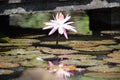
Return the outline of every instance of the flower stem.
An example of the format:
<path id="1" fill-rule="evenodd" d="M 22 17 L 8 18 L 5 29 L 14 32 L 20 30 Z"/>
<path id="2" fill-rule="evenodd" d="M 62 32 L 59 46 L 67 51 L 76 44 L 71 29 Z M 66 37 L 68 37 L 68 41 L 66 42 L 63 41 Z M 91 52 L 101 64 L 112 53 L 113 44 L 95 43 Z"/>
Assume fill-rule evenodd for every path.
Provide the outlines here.
<path id="1" fill-rule="evenodd" d="M 58 46 L 59 38 L 60 38 L 60 34 L 58 33 L 56 42 L 56 46 Z"/>

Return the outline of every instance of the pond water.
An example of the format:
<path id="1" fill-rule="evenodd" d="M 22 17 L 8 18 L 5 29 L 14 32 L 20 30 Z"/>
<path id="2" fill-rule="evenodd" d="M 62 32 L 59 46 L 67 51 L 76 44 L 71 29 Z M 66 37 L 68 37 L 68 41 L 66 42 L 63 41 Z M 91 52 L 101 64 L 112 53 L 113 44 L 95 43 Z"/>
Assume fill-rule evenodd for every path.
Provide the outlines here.
<path id="1" fill-rule="evenodd" d="M 71 15 L 73 15 L 72 21 L 73 19 L 76 23 L 75 22 L 74 26 L 77 26 L 78 33 L 69 33 L 69 38 L 67 41 L 61 34 L 60 38 L 58 47 L 57 45 L 56 47 L 56 40 L 57 36 L 55 35 L 49 36 L 45 34 L 30 34 L 28 33 L 13 37 L 14 35 L 11 37 L 8 36 L 0 38 L 0 80 L 52 80 L 51 76 L 54 77 L 54 76 L 48 73 L 45 72 L 49 70 L 48 60 L 49 61 L 50 61 L 57 65 L 60 63 L 64 63 L 63 64 L 75 66 L 77 68 L 84 68 L 85 70 L 81 72 L 73 71 L 74 75 L 70 76 L 70 80 L 120 80 L 120 31 L 116 32 L 117 31 L 103 31 L 101 36 L 92 36 L 88 26 L 89 20 L 88 22 L 88 17 L 84 14 L 82 13 L 78 15 L 79 12 L 75 13 L 71 13 Z M 36 26 L 37 23 L 32 25 L 30 22 L 25 24 L 25 23 L 26 22 L 21 20 L 20 24 L 21 23 L 25 22 L 20 26 Z M 27 17 L 27 21 L 34 20 L 38 20 L 32 18 L 39 14 L 37 14 L 28 19 Z M 41 79 L 41 75 L 42 76 L 46 77 Z"/>

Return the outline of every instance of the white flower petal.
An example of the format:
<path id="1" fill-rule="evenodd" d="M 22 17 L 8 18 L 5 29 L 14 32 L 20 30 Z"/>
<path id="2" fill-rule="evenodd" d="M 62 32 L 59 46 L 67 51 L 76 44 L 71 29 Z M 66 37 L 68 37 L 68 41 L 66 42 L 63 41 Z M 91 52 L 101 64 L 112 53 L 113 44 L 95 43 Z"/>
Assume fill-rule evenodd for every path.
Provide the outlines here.
<path id="1" fill-rule="evenodd" d="M 58 14 L 59 16 L 58 12 L 55 17 L 56 20 L 58 20 Z"/>
<path id="2" fill-rule="evenodd" d="M 64 30 L 62 26 L 59 26 L 58 30 L 59 34 L 63 34 Z"/>
<path id="3" fill-rule="evenodd" d="M 67 21 L 72 17 L 67 15 L 65 19 L 64 18 L 63 23 L 65 23 Z"/>
<path id="4" fill-rule="evenodd" d="M 65 24 L 69 25 L 67 24 L 71 24 L 75 22 L 68 22 L 66 23 Z"/>
<path id="5" fill-rule="evenodd" d="M 52 35 L 57 29 L 57 27 L 54 27 L 49 33 L 49 35 Z"/>
<path id="6" fill-rule="evenodd" d="M 57 25 L 55 23 L 51 22 L 45 22 L 44 24 L 48 26 L 52 26 Z"/>
<path id="7" fill-rule="evenodd" d="M 54 26 L 47 26 L 43 28 L 43 30 L 50 29 Z"/>
<path id="8" fill-rule="evenodd" d="M 71 31 L 76 32 L 77 32 L 73 26 L 69 25 L 64 25 L 64 28 Z"/>
<path id="9" fill-rule="evenodd" d="M 67 33 L 65 28 L 64 30 L 64 35 L 67 40 L 68 38 Z"/>

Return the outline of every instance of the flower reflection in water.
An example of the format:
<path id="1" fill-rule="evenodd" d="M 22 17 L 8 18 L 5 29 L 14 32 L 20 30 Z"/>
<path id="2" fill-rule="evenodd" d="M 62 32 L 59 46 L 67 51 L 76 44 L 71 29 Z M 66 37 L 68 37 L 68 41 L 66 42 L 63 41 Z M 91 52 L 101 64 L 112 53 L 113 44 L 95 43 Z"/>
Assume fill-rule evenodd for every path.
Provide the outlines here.
<path id="1" fill-rule="evenodd" d="M 55 73 L 55 76 L 57 80 L 69 80 L 70 76 L 73 76 L 74 75 L 73 71 L 77 71 L 80 72 L 86 70 L 83 68 L 76 68 L 75 66 L 71 65 L 67 65 L 60 63 L 62 64 L 55 65 L 50 61 L 48 61 L 49 67 L 50 65 L 49 72 L 54 73 Z"/>

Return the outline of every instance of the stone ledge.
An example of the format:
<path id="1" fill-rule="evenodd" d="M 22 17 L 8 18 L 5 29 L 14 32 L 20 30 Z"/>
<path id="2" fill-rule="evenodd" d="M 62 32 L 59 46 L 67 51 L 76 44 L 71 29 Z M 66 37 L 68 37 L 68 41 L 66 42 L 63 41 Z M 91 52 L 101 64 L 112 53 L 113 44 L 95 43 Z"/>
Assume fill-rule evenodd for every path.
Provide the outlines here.
<path id="1" fill-rule="evenodd" d="M 47 12 L 56 11 L 60 11 L 75 10 L 81 10 L 79 9 L 86 10 L 96 9 L 103 8 L 107 8 L 120 7 L 120 0 L 113 0 L 115 1 L 111 0 L 80 0 L 82 1 L 76 0 L 52 0 L 51 1 L 53 1 L 54 2 L 49 3 L 51 2 L 42 3 L 40 2 L 39 3 L 35 1 L 45 1 L 45 0 L 36 0 L 32 3 L 14 3 L 10 2 L 13 4 L 0 4 L 0 15 L 4 15 L 24 13 L 33 13 L 38 11 Z M 13 0 L 18 2 L 22 0 Z M 12 0 L 5 0 L 8 1 L 12 1 Z M 29 1 L 27 0 L 23 0 L 24 1 Z M 32 1 L 34 0 L 30 0 Z M 50 1 L 48 0 L 46 1 Z"/>

